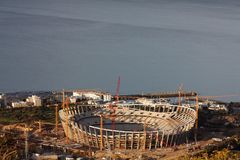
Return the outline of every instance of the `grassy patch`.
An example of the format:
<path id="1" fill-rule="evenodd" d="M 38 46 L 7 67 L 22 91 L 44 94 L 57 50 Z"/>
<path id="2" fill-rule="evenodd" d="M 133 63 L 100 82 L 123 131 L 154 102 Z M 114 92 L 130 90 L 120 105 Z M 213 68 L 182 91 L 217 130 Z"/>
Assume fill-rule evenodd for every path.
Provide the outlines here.
<path id="1" fill-rule="evenodd" d="M 23 123 L 32 123 L 30 122 L 41 120 L 47 122 L 51 122 L 53 123 L 55 119 L 55 108 L 41 107 L 30 107 L 28 108 L 23 108 L 5 109 L 1 109 L 0 112 L 0 123 L 4 124 Z"/>

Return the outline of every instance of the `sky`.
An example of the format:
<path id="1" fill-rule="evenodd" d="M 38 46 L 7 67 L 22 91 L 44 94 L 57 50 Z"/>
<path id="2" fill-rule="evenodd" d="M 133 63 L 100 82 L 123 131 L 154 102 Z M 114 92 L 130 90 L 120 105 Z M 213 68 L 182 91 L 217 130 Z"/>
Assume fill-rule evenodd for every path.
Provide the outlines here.
<path id="1" fill-rule="evenodd" d="M 55 90 L 81 88 L 98 89 L 115 93 L 118 76 L 121 76 L 120 94 L 165 91 L 176 91 L 182 82 L 186 90 L 193 90 L 202 95 L 212 95 L 239 94 L 240 98 L 240 64 L 240 1 L 236 0 L 100 0 L 10 0 L 0 0 L 0 91 L 7 92 L 33 90 Z M 236 96 L 233 100 L 240 100 Z"/>

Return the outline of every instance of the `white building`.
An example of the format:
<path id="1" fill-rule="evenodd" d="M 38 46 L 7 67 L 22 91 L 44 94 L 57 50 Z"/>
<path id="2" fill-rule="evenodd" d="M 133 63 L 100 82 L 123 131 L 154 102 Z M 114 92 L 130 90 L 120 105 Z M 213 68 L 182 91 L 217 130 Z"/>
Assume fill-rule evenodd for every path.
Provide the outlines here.
<path id="1" fill-rule="evenodd" d="M 6 101 L 6 97 L 4 93 L 3 95 L 1 92 L 0 97 L 0 108 L 6 107 L 7 105 Z"/>
<path id="2" fill-rule="evenodd" d="M 38 107 L 42 106 L 42 103 L 41 98 L 35 95 L 31 95 L 33 96 L 27 98 L 26 101 L 26 102 L 30 103 L 34 106 Z"/>
<path id="3" fill-rule="evenodd" d="M 111 101 L 112 97 L 111 94 L 103 92 L 97 91 L 91 91 L 85 90 L 81 91 L 82 90 L 78 91 L 74 91 L 73 94 L 73 95 L 70 99 L 71 102 L 76 102 L 78 98 L 79 99 L 81 100 L 84 99 L 99 101 L 103 101 L 105 102 L 107 101 Z"/>
<path id="4" fill-rule="evenodd" d="M 211 104 L 208 108 L 209 110 L 218 111 L 223 111 L 228 112 L 228 107 L 227 109 L 226 105 L 222 104 Z"/>
<path id="5" fill-rule="evenodd" d="M 15 108 L 25 107 L 29 107 L 29 104 L 28 103 L 23 101 L 18 101 L 20 102 L 12 102 L 12 107 Z"/>
<path id="6" fill-rule="evenodd" d="M 77 91 L 78 92 L 73 92 L 73 97 L 76 97 L 80 99 L 87 99 L 100 100 L 101 98 L 102 97 L 98 95 L 94 92 L 90 91 L 81 92 Z"/>
<path id="7" fill-rule="evenodd" d="M 74 96 L 72 96 L 68 99 L 70 99 L 70 103 L 76 103 L 78 98 Z"/>
<path id="8" fill-rule="evenodd" d="M 102 97 L 102 99 L 104 102 L 111 101 L 112 97 L 112 95 L 110 94 L 103 94 Z"/>

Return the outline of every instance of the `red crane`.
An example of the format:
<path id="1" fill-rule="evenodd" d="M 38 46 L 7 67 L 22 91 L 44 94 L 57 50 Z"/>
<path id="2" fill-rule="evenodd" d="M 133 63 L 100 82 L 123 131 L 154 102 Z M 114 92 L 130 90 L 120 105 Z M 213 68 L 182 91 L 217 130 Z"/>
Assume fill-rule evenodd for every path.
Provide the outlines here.
<path id="1" fill-rule="evenodd" d="M 115 130 L 116 129 L 115 124 L 115 117 L 116 115 L 115 114 L 117 105 L 119 101 L 119 97 L 120 83 L 120 77 L 119 75 L 118 79 L 116 91 L 115 97 L 115 101 L 114 104 L 115 102 L 114 106 L 110 106 L 112 110 L 112 127 L 111 125 L 112 130 Z"/>
<path id="2" fill-rule="evenodd" d="M 119 75 L 117 85 L 115 98 L 115 102 L 118 103 L 119 99 L 119 95 L 120 85 L 120 77 Z"/>

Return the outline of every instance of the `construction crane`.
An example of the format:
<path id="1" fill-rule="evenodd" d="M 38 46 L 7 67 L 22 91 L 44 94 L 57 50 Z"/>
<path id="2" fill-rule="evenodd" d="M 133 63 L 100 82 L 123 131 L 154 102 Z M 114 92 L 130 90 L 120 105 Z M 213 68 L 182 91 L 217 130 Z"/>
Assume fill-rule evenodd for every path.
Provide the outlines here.
<path id="1" fill-rule="evenodd" d="M 56 136 L 58 133 L 58 104 L 56 104 L 55 109 L 55 126 Z"/>
<path id="2" fill-rule="evenodd" d="M 111 127 L 112 130 L 115 130 L 116 128 L 115 123 L 116 113 L 115 115 L 117 105 L 119 101 L 119 97 L 120 83 L 120 77 L 119 75 L 117 84 L 116 93 L 114 99 L 114 103 L 116 104 L 112 105 L 110 102 L 109 107 L 111 110 L 112 111 L 110 115 L 105 115 L 101 114 L 100 117 L 100 149 L 102 152 L 103 148 L 103 118 L 108 118 L 112 120 Z"/>
<path id="3" fill-rule="evenodd" d="M 120 77 L 119 75 L 118 79 L 116 91 L 115 98 L 116 103 L 118 103 L 119 99 L 119 95 L 120 85 Z"/>
<path id="4" fill-rule="evenodd" d="M 28 136 L 29 128 L 26 123 L 25 125 L 25 129 L 24 133 L 25 137 L 25 159 L 28 160 L 28 153 L 29 149 L 28 142 L 28 138 L 29 134 Z"/>
<path id="5" fill-rule="evenodd" d="M 102 152 L 103 148 L 103 115 L 100 115 L 100 149 Z"/>
<path id="6" fill-rule="evenodd" d="M 66 127 L 65 125 L 66 129 L 66 144 L 69 144 L 69 105 L 70 101 L 69 98 L 66 98 L 66 102 L 64 99 L 64 108 L 66 111 L 65 110 L 66 116 Z"/>
<path id="7" fill-rule="evenodd" d="M 179 88 L 178 89 L 178 96 L 179 94 L 178 99 L 178 105 L 181 106 L 181 96 L 183 95 L 181 95 L 183 91 L 183 84 L 180 84 Z"/>
<path id="8" fill-rule="evenodd" d="M 63 88 L 62 95 L 62 107 L 64 111 L 65 109 L 66 116 L 65 114 L 66 118 L 66 125 L 65 123 L 66 131 L 66 144 L 69 144 L 69 136 L 68 138 L 69 134 L 69 119 L 68 121 L 69 114 L 68 116 L 69 112 L 68 114 L 69 106 L 69 101 L 70 101 L 68 97 L 65 101 L 65 91 Z"/>
<path id="9" fill-rule="evenodd" d="M 117 105 L 119 101 L 119 97 L 120 83 L 120 75 L 118 78 L 116 91 L 115 98 L 115 102 L 114 100 L 115 104 L 113 105 L 111 105 L 112 115 L 111 113 L 112 117 L 112 125 L 111 126 L 112 130 L 115 130 L 116 126 L 115 125 L 115 114 Z"/>
<path id="10" fill-rule="evenodd" d="M 29 136 L 29 131 L 32 131 L 32 127 L 31 129 L 30 126 L 26 124 L 25 125 L 24 133 L 25 139 L 25 159 L 28 160 L 29 158 L 29 154 L 28 156 L 29 150 L 29 146 L 28 142 Z"/>
<path id="11" fill-rule="evenodd" d="M 198 110 L 199 106 L 198 101 L 198 95 L 196 95 L 195 100 L 196 105 L 196 109 L 194 110 L 196 110 L 196 114 L 195 127 L 195 142 L 197 142 L 197 136 L 198 122 Z"/>

